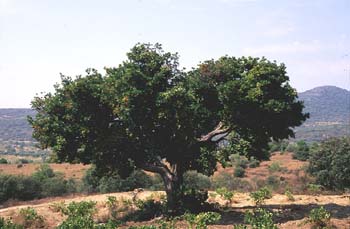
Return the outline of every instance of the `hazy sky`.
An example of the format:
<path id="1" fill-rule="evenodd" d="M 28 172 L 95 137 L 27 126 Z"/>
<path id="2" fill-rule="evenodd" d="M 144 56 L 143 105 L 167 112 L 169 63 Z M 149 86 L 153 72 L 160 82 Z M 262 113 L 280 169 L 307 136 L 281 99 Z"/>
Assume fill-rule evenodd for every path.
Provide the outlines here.
<path id="1" fill-rule="evenodd" d="M 254 56 L 263 56 L 286 64 L 291 83 L 299 92 L 321 85 L 333 85 L 350 89 L 350 0 L 237 0 L 192 0 L 113 0 L 0 0 L 0 107 L 30 107 L 30 102 L 36 93 L 53 91 L 53 83 L 60 81 L 59 73 L 72 76 L 84 73 L 86 68 L 93 67 L 102 71 L 104 66 L 117 66 L 125 57 L 125 53 L 137 42 L 162 43 L 165 50 L 179 53 L 182 66 L 188 68 L 195 66 L 201 61 L 226 55 L 235 56 L 249 55 Z"/>

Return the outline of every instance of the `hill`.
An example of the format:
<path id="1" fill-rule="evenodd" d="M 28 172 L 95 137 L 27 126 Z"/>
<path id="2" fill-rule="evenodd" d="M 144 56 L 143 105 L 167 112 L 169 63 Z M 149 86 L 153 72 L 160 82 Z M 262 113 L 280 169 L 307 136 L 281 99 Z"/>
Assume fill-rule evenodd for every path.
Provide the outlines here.
<path id="1" fill-rule="evenodd" d="M 27 115 L 32 116 L 36 113 L 32 110 L 23 108 L 19 109 L 14 109 L 0 109 L 0 140 L 5 141 L 13 140 L 14 141 L 32 141 L 32 129 L 29 125 L 27 121 Z"/>
<path id="2" fill-rule="evenodd" d="M 299 94 L 299 99 L 304 101 L 305 108 L 305 112 L 310 113 L 310 118 L 300 127 L 296 128 L 296 140 L 318 141 L 328 137 L 350 135 L 350 91 L 334 86 L 322 86 L 300 93 Z"/>
<path id="3" fill-rule="evenodd" d="M 310 113 L 310 118 L 306 123 L 327 122 L 334 122 L 349 123 L 350 119 L 350 92 L 345 89 L 340 88 L 333 86 L 324 86 L 318 87 L 301 93 L 299 93 L 299 98 L 304 101 L 305 107 L 305 111 Z"/>

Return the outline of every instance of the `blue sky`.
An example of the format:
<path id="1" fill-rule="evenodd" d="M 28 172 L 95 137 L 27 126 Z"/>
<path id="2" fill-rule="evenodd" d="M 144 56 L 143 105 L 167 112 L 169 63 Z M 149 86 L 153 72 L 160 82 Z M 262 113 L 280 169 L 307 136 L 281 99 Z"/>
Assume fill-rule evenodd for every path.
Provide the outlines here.
<path id="1" fill-rule="evenodd" d="M 30 107 L 30 102 L 36 93 L 53 91 L 53 83 L 60 82 L 59 72 L 72 76 L 84 73 L 86 68 L 92 67 L 103 71 L 104 66 L 116 66 L 125 59 L 125 53 L 137 42 L 162 43 L 165 50 L 179 53 L 182 66 L 188 68 L 194 67 L 201 61 L 226 55 L 235 56 L 265 56 L 269 59 L 285 63 L 291 83 L 299 92 L 323 85 L 332 85 L 350 89 L 350 0 L 237 0 L 186 0 L 130 0 L 126 1 L 88 0 L 0 0 L 0 107 Z"/>

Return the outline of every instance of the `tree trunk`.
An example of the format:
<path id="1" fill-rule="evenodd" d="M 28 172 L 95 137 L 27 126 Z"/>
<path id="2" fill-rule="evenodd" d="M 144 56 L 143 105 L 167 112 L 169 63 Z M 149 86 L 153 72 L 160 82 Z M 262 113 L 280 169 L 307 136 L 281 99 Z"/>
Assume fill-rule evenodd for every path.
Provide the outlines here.
<path id="1" fill-rule="evenodd" d="M 168 173 L 162 175 L 163 180 L 167 197 L 167 207 L 169 211 L 169 213 L 175 215 L 181 211 L 181 209 L 182 205 L 181 200 L 183 193 L 182 187 L 183 183 L 183 173 L 178 173 L 172 174 Z"/>
<path id="2" fill-rule="evenodd" d="M 165 189 L 167 196 L 167 205 L 169 213 L 174 215 L 179 213 L 182 207 L 181 199 L 183 196 L 183 175 L 184 173 L 181 167 L 176 164 L 171 165 L 170 168 L 165 164 L 160 161 L 156 164 L 146 164 L 142 165 L 142 168 L 147 171 L 157 173 L 162 177 L 164 184 Z"/>

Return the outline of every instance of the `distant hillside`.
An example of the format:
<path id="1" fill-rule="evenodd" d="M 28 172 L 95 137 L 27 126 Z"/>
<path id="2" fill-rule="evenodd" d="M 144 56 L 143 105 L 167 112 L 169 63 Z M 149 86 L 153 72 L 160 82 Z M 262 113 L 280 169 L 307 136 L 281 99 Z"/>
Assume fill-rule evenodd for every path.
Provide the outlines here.
<path id="1" fill-rule="evenodd" d="M 27 121 L 27 116 L 29 115 L 31 116 L 35 114 L 33 110 L 29 109 L 0 109 L 0 140 L 4 141 L 13 140 L 18 141 L 29 140 L 33 140 L 31 136 L 32 134 L 32 130 Z"/>
<path id="2" fill-rule="evenodd" d="M 310 113 L 310 118 L 300 127 L 296 128 L 296 138 L 311 141 L 318 141 L 333 136 L 339 136 L 350 135 L 350 91 L 333 86 L 322 86 L 300 93 L 299 94 L 299 99 L 304 101 L 305 108 L 305 112 Z"/>

